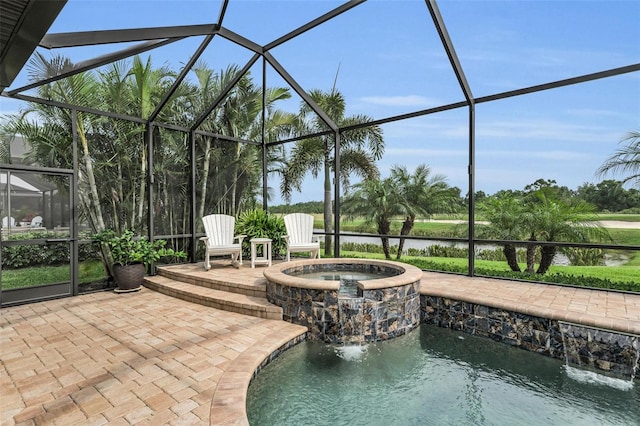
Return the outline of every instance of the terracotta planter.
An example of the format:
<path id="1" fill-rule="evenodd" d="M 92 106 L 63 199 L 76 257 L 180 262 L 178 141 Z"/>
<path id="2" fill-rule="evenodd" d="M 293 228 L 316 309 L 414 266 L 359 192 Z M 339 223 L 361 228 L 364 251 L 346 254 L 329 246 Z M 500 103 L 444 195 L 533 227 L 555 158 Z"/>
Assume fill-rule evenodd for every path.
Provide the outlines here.
<path id="1" fill-rule="evenodd" d="M 137 291 L 141 288 L 146 271 L 144 264 L 119 265 L 114 265 L 113 272 L 115 281 L 118 287 L 115 291 L 118 292 L 128 292 Z"/>

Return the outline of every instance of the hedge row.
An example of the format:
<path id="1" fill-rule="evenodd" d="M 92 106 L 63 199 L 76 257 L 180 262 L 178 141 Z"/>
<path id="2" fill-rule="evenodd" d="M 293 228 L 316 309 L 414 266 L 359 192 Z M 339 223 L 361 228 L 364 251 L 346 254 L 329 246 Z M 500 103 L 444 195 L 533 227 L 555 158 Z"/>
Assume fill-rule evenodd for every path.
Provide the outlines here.
<path id="1" fill-rule="evenodd" d="M 2 246 L 2 268 L 11 269 L 16 269 L 34 266 L 53 266 L 69 264 L 70 260 L 70 256 L 69 243 L 63 243 L 34 244 L 26 245 Z M 12 240 L 43 239 L 53 239 L 60 238 L 60 234 L 53 232 L 41 231 L 16 235 L 12 235 Z M 99 258 L 99 248 L 97 244 L 81 244 L 79 247 L 79 261 L 91 259 Z"/>
<path id="2" fill-rule="evenodd" d="M 476 275 L 491 277 L 504 278 L 521 281 L 551 283 L 594 288 L 611 289 L 634 292 L 640 292 L 640 282 L 628 281 L 614 281 L 606 278 L 602 278 L 562 273 L 533 274 L 476 267 L 475 269 Z M 469 269 L 465 266 L 455 265 L 451 263 L 445 263 L 435 262 L 424 259 L 408 259 L 406 262 L 424 270 L 448 272 L 463 274 L 467 274 Z"/>
<path id="3" fill-rule="evenodd" d="M 449 246 L 435 244 L 421 249 L 409 248 L 403 253 L 409 256 L 422 257 L 468 258 L 468 248 Z M 604 260 L 604 250 L 598 249 L 570 248 L 563 248 L 559 251 L 566 255 L 573 266 L 594 266 L 601 265 Z M 341 249 L 347 251 L 352 251 L 383 254 L 382 246 L 378 244 L 349 242 L 341 244 Z M 477 249 L 475 258 L 480 260 L 499 261 L 506 261 L 502 248 L 496 248 L 494 249 Z M 526 249 L 517 249 L 517 259 L 519 263 L 526 263 Z M 390 253 L 397 253 L 398 245 L 390 246 Z M 536 254 L 536 263 L 540 263 L 540 256 L 538 251 Z"/>

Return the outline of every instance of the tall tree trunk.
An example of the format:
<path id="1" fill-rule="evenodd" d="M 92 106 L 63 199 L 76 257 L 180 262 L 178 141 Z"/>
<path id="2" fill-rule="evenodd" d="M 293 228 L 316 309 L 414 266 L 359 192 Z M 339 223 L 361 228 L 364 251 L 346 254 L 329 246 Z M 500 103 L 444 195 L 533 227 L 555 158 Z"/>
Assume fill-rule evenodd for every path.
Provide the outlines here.
<path id="1" fill-rule="evenodd" d="M 124 183 L 129 181 L 129 179 L 125 179 L 123 172 L 123 165 L 121 157 L 117 156 L 114 156 L 114 160 L 116 161 L 117 181 L 115 184 L 117 188 L 115 193 L 112 198 L 115 198 L 114 220 L 114 230 L 119 233 L 128 228 L 128 218 L 124 204 L 125 196 Z M 118 140 L 126 140 L 127 136 L 118 132 Z"/>
<path id="2" fill-rule="evenodd" d="M 503 248 L 503 253 L 509 266 L 511 270 L 517 272 L 522 272 L 518 264 L 517 258 L 517 254 L 515 245 L 511 244 L 505 244 Z"/>
<path id="3" fill-rule="evenodd" d="M 111 204 L 113 215 L 114 229 L 119 230 L 120 230 L 120 227 L 118 211 L 118 197 L 117 193 L 114 188 L 112 191 Z"/>
<path id="4" fill-rule="evenodd" d="M 332 257 L 332 238 L 330 234 L 332 231 L 332 212 L 331 179 L 330 173 L 331 171 L 331 161 L 327 152 L 325 153 L 324 176 L 324 230 L 326 234 L 325 241 L 325 257 Z"/>
<path id="5" fill-rule="evenodd" d="M 169 225 L 169 231 L 171 235 L 173 235 L 184 232 L 178 232 L 174 223 L 174 211 L 168 189 L 169 188 L 168 179 L 166 176 L 163 180 L 163 185 L 161 190 L 162 194 L 162 198 L 158 197 L 158 199 L 163 199 L 164 209 L 167 213 L 168 217 L 164 220 L 167 221 Z M 176 241 L 172 239 L 171 244 L 175 250 L 176 245 Z"/>
<path id="6" fill-rule="evenodd" d="M 538 246 L 533 244 L 526 246 L 526 262 L 527 264 L 525 272 L 532 274 L 535 272 L 535 256 L 536 250 Z M 532 235 L 528 241 L 536 241 L 536 237 Z"/>
<path id="7" fill-rule="evenodd" d="M 233 163 L 232 180 L 231 185 L 231 215 L 235 216 L 238 210 L 236 205 L 237 201 L 237 196 L 236 192 L 238 191 L 239 169 L 241 150 L 240 144 L 236 142 L 235 157 Z"/>
<path id="8" fill-rule="evenodd" d="M 385 235 L 389 235 L 390 229 L 390 221 L 378 222 L 378 233 L 382 235 L 381 238 L 383 251 L 386 259 L 391 260 L 389 241 L 389 238 Z"/>
<path id="9" fill-rule="evenodd" d="M 407 216 L 404 221 L 399 235 L 408 235 L 414 226 L 415 216 Z M 399 241 L 398 249 L 396 257 L 397 260 L 400 260 L 402 255 L 404 246 L 405 238 L 400 238 Z"/>
<path id="10" fill-rule="evenodd" d="M 136 194 L 135 196 L 136 190 L 134 186 L 131 190 L 132 194 L 130 197 L 132 202 L 131 206 L 130 215 L 127 219 L 125 223 L 125 225 L 123 229 L 132 229 L 132 231 L 135 227 L 137 212 L 137 201 Z"/>
<path id="11" fill-rule="evenodd" d="M 95 213 L 91 207 L 91 202 L 88 191 L 79 189 L 78 193 L 78 197 L 81 207 L 83 211 L 87 212 L 86 218 L 89 222 L 90 227 L 95 230 L 97 229 Z M 108 276 L 113 276 L 112 266 L 113 264 L 113 258 L 109 249 L 106 245 L 100 243 L 100 250 L 102 255 L 104 272 Z"/>
<path id="12" fill-rule="evenodd" d="M 133 225 L 142 227 L 145 201 L 145 196 L 147 177 L 147 148 L 146 143 L 143 143 L 143 147 L 142 151 L 141 162 L 140 183 L 138 201 L 138 212 L 136 220 Z"/>
<path id="13" fill-rule="evenodd" d="M 81 117 L 81 113 L 76 113 L 76 120 L 77 134 L 81 144 L 82 156 L 82 161 L 84 165 L 86 177 L 89 185 L 89 193 L 87 194 L 88 206 L 88 213 L 93 216 L 94 231 L 99 232 L 105 229 L 104 219 L 102 214 L 100 200 L 98 194 L 91 158 L 88 145 L 88 141 L 85 134 Z M 73 103 L 66 93 L 62 97 L 67 103 Z M 69 111 L 68 116 L 71 122 L 73 115 Z"/>
<path id="14" fill-rule="evenodd" d="M 201 178 L 201 185 L 200 204 L 198 208 L 198 217 L 201 218 L 205 215 L 204 210 L 206 202 L 207 188 L 208 178 L 210 165 L 211 149 L 211 143 L 209 137 L 205 137 L 205 153 L 203 161 L 202 171 Z"/>
<path id="15" fill-rule="evenodd" d="M 554 258 L 557 251 L 557 246 L 541 246 L 541 259 L 540 264 L 536 273 L 539 274 L 545 274 L 548 270 L 552 263 Z"/>
<path id="16" fill-rule="evenodd" d="M 86 177 L 88 181 L 90 194 L 89 193 L 90 206 L 94 213 L 95 227 L 97 232 L 101 231 L 105 229 L 104 219 L 102 214 L 100 201 L 94 174 L 93 167 L 86 137 L 81 125 L 79 117 L 78 119 L 77 127 L 78 129 L 78 136 L 81 142 L 82 150 L 82 157 L 86 173 Z"/>
<path id="17" fill-rule="evenodd" d="M 98 232 L 96 223 L 97 223 L 96 213 L 92 206 L 90 190 L 88 187 L 88 183 L 85 178 L 82 178 L 85 174 L 81 168 L 78 172 L 78 198 L 80 199 L 82 207 L 82 211 L 85 212 L 86 219 L 88 220 L 90 228 L 95 232 Z"/>

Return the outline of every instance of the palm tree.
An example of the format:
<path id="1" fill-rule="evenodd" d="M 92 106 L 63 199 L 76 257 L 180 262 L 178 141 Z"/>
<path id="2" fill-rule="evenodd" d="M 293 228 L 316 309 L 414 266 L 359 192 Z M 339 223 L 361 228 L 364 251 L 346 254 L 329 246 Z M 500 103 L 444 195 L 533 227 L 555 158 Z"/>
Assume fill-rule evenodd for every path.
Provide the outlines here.
<path id="1" fill-rule="evenodd" d="M 71 132 L 72 114 L 71 110 L 40 104 L 32 104 L 19 116 L 14 116 L 10 124 L 14 132 L 22 134 L 32 147 L 31 151 L 26 157 L 26 161 L 35 162 L 48 167 L 56 167 L 73 168 L 71 151 L 72 143 Z M 93 116 L 77 111 L 75 123 L 80 144 L 80 154 L 78 194 L 84 216 L 94 231 L 104 230 L 105 226 L 94 167 L 93 153 L 90 144 L 90 134 L 98 119 Z M 39 97 L 71 104 L 95 106 L 100 103 L 98 81 L 93 73 L 87 72 L 67 77 L 49 84 L 39 86 L 37 90 Z M 54 77 L 73 68 L 71 61 L 59 55 L 54 56 L 49 60 L 40 53 L 36 52 L 28 65 L 31 79 L 36 81 Z"/>
<path id="2" fill-rule="evenodd" d="M 198 208 L 200 217 L 204 215 L 205 207 L 217 211 L 234 215 L 242 209 L 252 207 L 258 195 L 262 170 L 262 160 L 260 148 L 254 145 L 228 141 L 217 141 L 209 137 L 203 137 L 204 145 L 199 151 L 202 165 L 199 169 L 201 185 L 200 204 Z M 262 89 L 254 84 L 248 72 L 236 84 L 227 96 L 199 127 L 204 130 L 246 140 L 261 140 L 262 130 Z M 201 101 L 194 96 L 194 105 L 203 111 L 237 75 L 240 70 L 235 64 L 216 74 L 203 63 L 199 62 L 194 68 L 199 84 L 194 93 L 199 94 Z M 287 88 L 265 88 L 265 131 L 267 140 L 277 138 L 279 134 L 289 133 L 294 121 L 292 114 L 285 114 L 275 108 L 276 102 L 289 98 L 290 94 Z M 269 156 L 267 160 L 282 160 Z"/>
<path id="3" fill-rule="evenodd" d="M 572 204 L 548 196 L 545 191 L 535 193 L 538 202 L 531 202 L 527 208 L 530 214 L 529 224 L 531 228 L 531 234 L 537 236 L 536 240 L 549 242 L 566 241 L 586 243 L 595 240 L 601 240 L 611 239 L 606 229 L 599 225 L 594 214 L 594 210 L 592 206 L 582 200 Z M 543 274 L 547 272 L 557 252 L 557 245 L 542 245 L 541 250 L 541 258 L 536 274 Z"/>
<path id="4" fill-rule="evenodd" d="M 0 162 L 5 163 L 11 163 L 11 156 L 10 149 L 11 143 L 15 136 L 15 133 L 11 129 L 11 116 L 7 116 L 3 117 L 0 117 Z"/>
<path id="5" fill-rule="evenodd" d="M 482 215 L 485 220 L 489 222 L 488 226 L 480 228 L 479 233 L 486 237 L 502 240 L 520 240 L 527 235 L 527 229 L 523 222 L 523 218 L 525 213 L 525 208 L 521 200 L 511 196 L 505 196 L 501 197 L 491 197 L 486 199 L 478 206 L 478 210 Z M 521 272 L 517 257 L 516 245 L 510 243 L 505 243 L 503 247 L 503 253 L 511 270 L 517 272 Z"/>
<path id="6" fill-rule="evenodd" d="M 454 207 L 452 195 L 446 182 L 446 177 L 440 174 L 431 176 L 431 170 L 427 164 L 421 164 L 415 170 L 411 175 L 404 166 L 393 166 L 391 170 L 391 178 L 394 182 L 397 191 L 400 195 L 401 203 L 405 212 L 404 219 L 400 233 L 401 236 L 409 235 L 414 226 L 416 215 L 429 216 L 437 212 L 452 211 Z M 396 259 L 400 260 L 403 250 L 405 238 L 400 238 Z"/>
<path id="7" fill-rule="evenodd" d="M 630 175 L 623 179 L 622 183 L 633 182 L 640 187 L 640 131 L 630 131 L 627 136 L 619 142 L 627 144 L 619 148 L 616 152 L 606 159 L 602 166 L 595 172 L 599 175 L 602 176 L 610 172 L 628 172 Z"/>
<path id="8" fill-rule="evenodd" d="M 138 199 L 136 195 L 136 185 L 140 185 L 140 179 L 134 178 L 140 175 L 141 162 L 139 158 L 142 154 L 139 149 L 134 149 L 133 141 L 139 141 L 144 130 L 141 125 L 124 120 L 100 120 L 98 126 L 94 127 L 93 139 L 100 144 L 93 154 L 97 173 L 103 183 L 111 185 L 102 192 L 102 200 L 103 206 L 111 206 L 111 212 L 105 211 L 106 221 L 112 220 L 111 227 L 118 232 L 122 232 L 127 229 L 134 229 L 136 222 L 141 226 L 141 220 L 136 221 L 135 207 Z M 110 106 L 114 112 L 126 115 L 140 115 L 133 106 L 137 103 L 131 81 L 130 64 L 125 61 L 119 61 L 111 64 L 99 73 L 99 93 L 101 104 Z M 146 148 L 145 144 L 140 144 L 137 148 Z"/>
<path id="9" fill-rule="evenodd" d="M 375 223 L 377 231 L 381 236 L 383 250 L 386 259 L 391 260 L 389 241 L 391 218 L 396 215 L 405 213 L 403 205 L 400 201 L 399 194 L 395 185 L 395 181 L 391 178 L 381 179 L 367 179 L 354 185 L 354 192 L 349 194 L 344 198 L 342 206 L 344 212 L 348 218 L 359 217 L 364 217 L 367 224 Z"/>
<path id="10" fill-rule="evenodd" d="M 286 201 L 290 201 L 292 190 L 300 191 L 303 180 L 308 172 L 316 179 L 321 172 L 323 175 L 324 203 L 324 231 L 329 234 L 332 229 L 332 181 L 331 176 L 335 163 L 335 139 L 333 134 L 305 139 L 297 142 L 291 151 L 287 164 L 282 174 L 281 191 Z M 369 180 L 378 177 L 379 173 L 375 162 L 383 156 L 384 144 L 381 127 L 371 126 L 341 133 L 340 146 L 340 178 L 342 186 L 346 192 L 350 183 L 350 176 L 354 175 Z M 309 97 L 331 118 L 338 127 L 342 128 L 372 121 L 370 117 L 363 115 L 345 116 L 346 104 L 343 95 L 334 88 L 329 92 L 318 90 L 312 90 Z M 303 102 L 298 115 L 298 121 L 295 132 L 299 136 L 328 130 L 325 124 L 307 104 Z M 331 239 L 328 235 L 325 246 L 325 256 L 331 256 L 332 250 Z"/>
<path id="11" fill-rule="evenodd" d="M 163 81 L 173 74 L 166 67 L 154 68 L 152 66 L 150 55 L 144 65 L 137 54 L 133 59 L 133 63 L 128 75 L 134 77 L 130 83 L 136 110 L 134 115 L 138 116 L 144 119 L 148 118 L 155 108 L 154 97 L 158 101 L 162 95 Z M 147 149 L 144 137 L 138 138 L 140 145 L 134 145 L 134 152 L 140 152 L 140 166 L 138 178 L 138 201 L 137 212 L 134 223 L 140 224 L 143 220 L 144 209 L 145 205 L 145 194 L 147 174 Z"/>
<path id="12" fill-rule="evenodd" d="M 590 215 L 594 212 L 592 206 L 582 201 L 571 204 L 553 196 L 552 191 L 548 191 L 543 188 L 530 193 L 525 199 L 509 196 L 487 198 L 478 209 L 490 224 L 479 232 L 485 236 L 505 240 L 522 240 L 551 242 L 564 241 L 585 243 L 590 241 L 610 239 L 606 229 L 597 224 L 596 217 Z M 547 272 L 557 252 L 557 246 L 547 244 L 541 245 L 533 243 L 528 245 L 526 259 L 527 267 L 525 272 L 543 274 Z M 511 271 L 522 272 L 518 264 L 515 245 L 507 242 L 502 249 Z M 540 246 L 540 261 L 537 271 L 535 267 L 535 254 Z"/>

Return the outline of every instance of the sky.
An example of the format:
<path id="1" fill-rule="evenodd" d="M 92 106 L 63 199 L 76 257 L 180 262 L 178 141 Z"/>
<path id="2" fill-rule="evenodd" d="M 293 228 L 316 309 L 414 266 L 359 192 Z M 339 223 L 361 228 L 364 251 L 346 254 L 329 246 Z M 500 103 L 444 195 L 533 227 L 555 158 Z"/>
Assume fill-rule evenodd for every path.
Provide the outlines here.
<path id="1" fill-rule="evenodd" d="M 437 2 L 474 98 L 610 69 L 640 63 L 640 1 L 592 0 L 553 1 L 445 0 Z M 424 1 L 370 0 L 270 51 L 274 57 L 304 89 L 330 90 L 334 84 L 346 98 L 347 115 L 363 115 L 378 119 L 462 101 L 464 97 L 437 34 Z M 587 182 L 596 183 L 603 179 L 594 173 L 630 131 L 640 131 L 640 71 L 614 77 L 513 98 L 476 105 L 476 160 L 475 189 L 491 194 L 501 189 L 522 189 L 539 178 L 552 179 L 573 189 Z M 460 187 L 464 196 L 468 187 L 468 108 L 463 108 L 382 125 L 386 148 L 378 167 L 384 177 L 394 165 L 403 165 L 410 171 L 420 164 L 428 164 L 434 173 L 444 175 L 450 185 Z M 221 1 L 119 0 L 70 0 L 50 29 L 50 33 L 212 23 L 216 21 Z M 313 1 L 231 0 L 222 26 L 263 46 L 343 3 L 334 1 Z M 202 57 L 210 67 L 220 70 L 231 64 L 245 65 L 253 53 L 217 36 Z M 203 38 L 197 37 L 169 45 L 151 53 L 154 64 L 179 69 L 189 58 Z M 58 50 L 75 61 L 83 61 L 127 46 L 108 45 Z M 321 182 L 307 178 L 301 192 L 293 195 L 292 202 L 322 199 Z M 17 102 L 0 97 L 0 114 L 13 113 L 21 106 Z M 287 83 L 273 70 L 267 70 L 267 85 L 286 87 Z M 297 111 L 302 100 L 296 95 L 279 107 L 290 112 Z M 27 84 L 27 73 L 23 71 L 9 89 Z M 257 79 L 261 74 L 260 61 L 251 71 Z M 268 184 L 276 190 L 279 184 L 274 176 Z"/>

